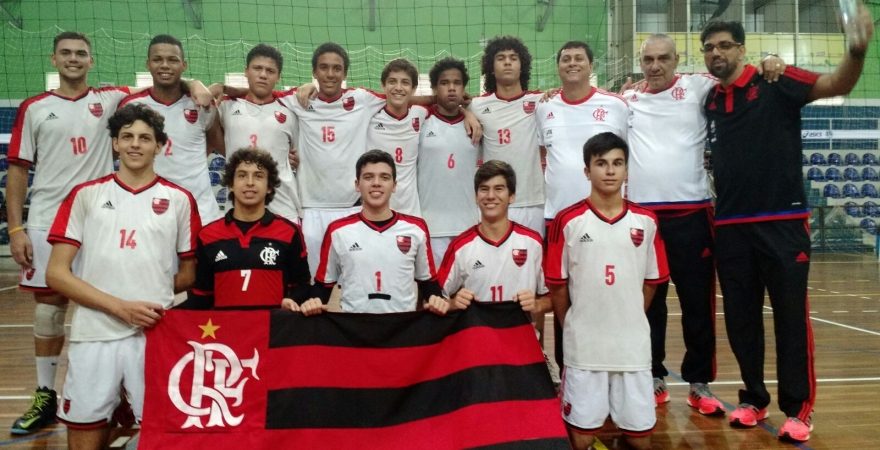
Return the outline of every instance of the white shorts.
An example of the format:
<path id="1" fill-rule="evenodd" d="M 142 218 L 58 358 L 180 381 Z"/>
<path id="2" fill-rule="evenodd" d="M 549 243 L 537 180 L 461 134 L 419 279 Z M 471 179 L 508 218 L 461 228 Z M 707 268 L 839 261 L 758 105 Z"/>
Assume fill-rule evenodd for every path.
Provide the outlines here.
<path id="1" fill-rule="evenodd" d="M 58 418 L 71 428 L 82 429 L 97 428 L 106 425 L 119 403 L 122 388 L 138 422 L 142 419 L 145 386 L 144 371 L 145 337 L 141 331 L 134 335 L 120 339 L 108 341 L 71 342 L 68 349 L 68 368 L 57 413 Z"/>
<path id="2" fill-rule="evenodd" d="M 435 269 L 438 270 L 448 248 L 450 244 L 454 237 L 431 237 L 430 240 L 431 248 L 433 253 Z"/>
<path id="3" fill-rule="evenodd" d="M 509 219 L 519 224 L 529 228 L 539 233 L 542 238 L 545 236 L 545 230 L 546 226 L 544 216 L 544 208 L 542 204 L 541 206 L 515 207 L 510 207 L 508 213 Z"/>
<path id="4" fill-rule="evenodd" d="M 330 223 L 336 220 L 361 211 L 361 206 L 356 207 L 336 208 L 303 208 L 302 231 L 308 254 L 308 263 L 312 278 L 314 278 L 320 259 L 320 251 L 325 233 Z"/>
<path id="5" fill-rule="evenodd" d="M 36 294 L 53 294 L 56 292 L 48 287 L 45 278 L 46 272 L 52 249 L 52 245 L 47 240 L 49 234 L 49 230 L 43 229 L 34 229 L 28 228 L 26 232 L 32 244 L 33 251 L 32 268 L 28 270 L 21 269 L 19 287 L 23 290 L 33 292 Z M 72 264 L 74 270 L 78 265 L 79 259 L 78 254 Z"/>
<path id="6" fill-rule="evenodd" d="M 642 436 L 650 434 L 656 422 L 652 375 L 650 370 L 631 372 L 615 372 L 582 370 L 565 366 L 562 379 L 562 412 L 563 420 L 577 431 L 589 434 L 597 433 L 610 413 L 613 422 L 626 434 L 636 436 Z"/>

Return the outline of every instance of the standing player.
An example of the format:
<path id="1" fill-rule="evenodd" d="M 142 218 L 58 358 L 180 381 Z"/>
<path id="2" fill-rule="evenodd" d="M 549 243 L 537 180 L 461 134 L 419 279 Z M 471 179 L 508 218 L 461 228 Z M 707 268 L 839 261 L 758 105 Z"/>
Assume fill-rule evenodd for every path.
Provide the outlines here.
<path id="1" fill-rule="evenodd" d="M 270 209 L 275 213 L 291 221 L 298 223 L 301 217 L 302 209 L 296 175 L 288 157 L 290 152 L 295 148 L 298 131 L 297 119 L 288 108 L 280 104 L 273 95 L 273 90 L 280 77 L 283 65 L 283 57 L 277 49 L 265 44 L 258 44 L 247 54 L 245 74 L 248 82 L 248 90 L 246 94 L 238 97 L 224 97 L 218 108 L 220 126 L 214 129 L 223 136 L 215 141 L 224 143 L 226 149 L 255 148 L 262 148 L 270 153 L 277 164 L 281 184 L 273 190 L 274 200 Z"/>
<path id="2" fill-rule="evenodd" d="M 657 228 L 657 220 L 651 212 L 623 199 L 620 189 L 627 176 L 628 147 L 625 141 L 613 133 L 605 132 L 592 137 L 583 147 L 585 172 L 592 186 L 590 197 L 559 212 L 548 231 L 545 271 L 556 317 L 563 326 L 564 363 L 565 367 L 562 389 L 562 411 L 574 449 L 589 449 L 609 414 L 634 448 L 650 449 L 650 436 L 656 421 L 650 367 L 650 329 L 644 312 L 652 298 L 654 286 L 668 279 L 664 247 Z"/>
<path id="3" fill-rule="evenodd" d="M 777 83 L 767 83 L 751 65 L 745 64 L 745 32 L 740 22 L 710 22 L 701 34 L 705 64 L 720 82 L 705 100 L 709 145 L 712 152 L 717 199 L 715 243 L 718 275 L 723 293 L 726 329 L 746 387 L 739 392 L 739 406 L 730 416 L 730 424 L 749 427 L 766 418 L 770 397 L 764 383 L 764 337 L 763 314 L 764 292 L 766 287 L 772 305 L 776 342 L 779 406 L 788 418 L 779 429 L 779 438 L 802 442 L 809 440 L 816 389 L 813 336 L 810 323 L 807 290 L 810 251 L 809 212 L 803 185 L 800 108 L 815 99 L 847 94 L 858 81 L 873 28 L 873 21 L 867 9 L 860 3 L 857 24 L 867 38 L 862 42 L 851 42 L 843 60 L 833 73 L 817 74 L 789 66 Z"/>
<path id="4" fill-rule="evenodd" d="M 592 72 L 593 52 L 585 42 L 571 41 L 563 45 L 557 53 L 557 68 L 562 87 L 560 93 L 548 101 L 538 104 L 535 116 L 542 152 L 546 152 L 546 171 L 544 175 L 546 195 L 543 217 L 548 221 L 553 219 L 558 212 L 568 206 L 589 196 L 591 186 L 583 181 L 583 166 L 582 151 L 583 143 L 596 134 L 607 131 L 626 139 L 629 125 L 630 113 L 626 102 L 619 96 L 591 86 L 590 79 Z"/>
<path id="5" fill-rule="evenodd" d="M 206 223 L 221 217 L 217 202 L 210 185 L 207 163 L 208 149 L 219 147 L 208 142 L 207 137 L 210 128 L 215 122 L 216 108 L 199 108 L 194 99 L 181 88 L 181 77 L 187 66 L 181 41 L 169 35 L 157 35 L 149 43 L 147 65 L 153 79 L 153 87 L 140 93 L 131 95 L 120 102 L 120 107 L 132 103 L 146 104 L 166 118 L 165 130 L 169 138 L 162 153 L 155 162 L 156 172 L 161 176 L 187 189 L 197 200 L 201 217 Z"/>
<path id="6" fill-rule="evenodd" d="M 338 282 L 342 287 L 341 307 L 344 312 L 379 313 L 414 311 L 420 307 L 412 281 L 418 282 L 419 298 L 425 302 L 425 308 L 437 314 L 444 315 L 449 307 L 436 280 L 427 226 L 422 219 L 396 212 L 390 208 L 390 198 L 396 187 L 396 167 L 392 155 L 380 150 L 369 150 L 357 160 L 355 188 L 361 195 L 362 211 L 332 222 L 328 227 L 320 253 L 320 261 L 315 278 L 316 286 L 323 287 L 322 302 L 327 303 L 333 286 Z M 316 311 L 304 304 L 301 309 L 308 315 Z"/>
<path id="7" fill-rule="evenodd" d="M 469 107 L 483 126 L 483 157 L 488 160 L 497 159 L 511 164 L 519 180 L 519 195 L 510 210 L 510 217 L 514 221 L 543 234 L 545 226 L 543 218 L 544 186 L 542 177 L 537 123 L 535 119 L 535 110 L 543 94 L 535 91 L 528 91 L 532 59 L 528 49 L 519 38 L 511 36 L 494 37 L 487 43 L 482 60 L 482 73 L 485 77 L 485 95 L 473 99 Z"/>
<path id="8" fill-rule="evenodd" d="M 119 172 L 78 185 L 63 202 L 55 219 L 48 238 L 53 245 L 46 278 L 52 288 L 79 304 L 73 316 L 68 369 L 58 416 L 68 427 L 68 444 L 71 449 L 100 449 L 106 447 L 109 434 L 108 422 L 124 390 L 138 422 L 143 410 L 145 338 L 141 328 L 154 326 L 173 302 L 174 295 L 191 285 L 195 275 L 195 234 L 200 226 L 195 200 L 187 191 L 157 176 L 153 169 L 153 162 L 167 138 L 163 130 L 163 117 L 144 105 L 130 105 L 119 110 L 108 120 L 113 148 L 120 156 Z M 79 267 L 71 272 L 71 265 L 78 256 Z"/>
<path id="9" fill-rule="evenodd" d="M 29 434 L 55 421 L 56 395 L 54 388 L 57 364 L 64 342 L 64 322 L 68 301 L 45 284 L 45 273 L 51 249 L 46 239 L 59 205 L 67 194 L 78 184 L 112 172 L 112 156 L 107 125 L 108 118 L 113 114 L 119 101 L 129 93 L 128 87 L 92 89 L 87 83 L 87 76 L 94 63 L 88 38 L 78 32 L 62 32 L 54 38 L 51 62 L 58 71 L 60 84 L 58 88 L 27 99 L 20 105 L 13 128 L 8 157 L 9 164 L 6 197 L 11 254 L 21 268 L 21 289 L 33 292 L 36 303 L 34 318 L 34 337 L 38 386 L 31 407 L 12 426 L 12 434 Z M 30 166 L 35 170 L 26 233 L 23 218 L 23 208 L 27 193 Z"/>
<path id="10" fill-rule="evenodd" d="M 319 249 L 326 229 L 330 222 L 359 211 L 357 192 L 350 188 L 350 169 L 367 148 L 367 131 L 372 117 L 385 106 L 385 96 L 366 89 L 343 89 L 342 84 L 346 77 L 349 66 L 349 58 L 345 49 L 334 43 L 324 43 L 314 51 L 312 58 L 313 75 L 318 81 L 318 97 L 303 107 L 297 99 L 298 87 L 279 94 L 279 101 L 296 114 L 299 124 L 298 150 L 301 162 L 297 172 L 303 209 L 303 232 L 307 248 Z M 318 264 L 318 251 L 309 253 L 309 265 L 314 271 Z"/>
<path id="11" fill-rule="evenodd" d="M 435 256 L 434 262 L 437 267 L 451 240 L 478 220 L 478 211 L 472 200 L 473 194 L 469 187 L 475 174 L 481 148 L 472 142 L 465 131 L 463 115 L 460 108 L 469 78 L 464 62 L 451 58 L 445 58 L 434 64 L 429 73 L 431 85 L 437 102 L 431 109 L 431 113 L 421 128 L 419 142 L 418 169 L 418 190 L 422 214 L 431 232 L 431 246 Z"/>
<path id="12" fill-rule="evenodd" d="M 254 148 L 244 148 L 233 152 L 226 165 L 223 182 L 229 190 L 234 207 L 221 219 L 208 224 L 199 232 L 196 256 L 197 266 L 196 281 L 188 300 L 179 307 L 187 309 L 277 307 L 283 300 L 296 310 L 308 297 L 310 289 L 310 277 L 305 248 L 299 227 L 290 221 L 269 211 L 267 207 L 274 199 L 276 189 L 281 183 L 275 158 L 266 151 Z"/>
<path id="13" fill-rule="evenodd" d="M 419 132 L 429 114 L 427 108 L 418 105 L 410 106 L 412 95 L 418 84 L 418 69 L 406 59 L 394 59 L 386 65 L 381 74 L 381 80 L 386 102 L 386 106 L 372 117 L 368 131 L 367 149 L 380 149 L 393 155 L 398 175 L 397 189 L 391 199 L 391 207 L 396 211 L 410 215 L 421 216 L 417 179 L 417 163 L 419 152 Z"/>
<path id="14" fill-rule="evenodd" d="M 552 307 L 544 281 L 542 262 L 543 252 L 542 237 L 536 232 L 508 219 L 509 205 L 515 200 L 516 176 L 510 164 L 495 160 L 485 162 L 476 173 L 473 180 L 477 204 L 480 210 L 480 222 L 455 238 L 444 256 L 438 275 L 438 281 L 450 298 L 450 309 L 466 309 L 472 301 L 487 302 L 515 301 L 520 303 L 523 310 L 531 313 L 548 311 Z"/>

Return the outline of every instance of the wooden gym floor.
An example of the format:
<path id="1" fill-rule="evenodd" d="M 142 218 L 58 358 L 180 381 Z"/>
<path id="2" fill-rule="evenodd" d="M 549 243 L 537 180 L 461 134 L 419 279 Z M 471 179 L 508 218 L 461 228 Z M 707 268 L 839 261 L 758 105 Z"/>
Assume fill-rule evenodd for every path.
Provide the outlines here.
<path id="1" fill-rule="evenodd" d="M 775 435 L 784 418 L 776 405 L 775 361 L 771 309 L 765 305 L 765 323 L 768 345 L 766 351 L 766 376 L 772 397 L 770 418 L 758 427 L 746 430 L 729 428 L 725 419 L 703 417 L 684 404 L 688 387 L 677 375 L 683 353 L 679 310 L 674 290 L 670 291 L 666 366 L 673 373 L 668 379 L 672 401 L 658 408 L 658 423 L 653 436 L 654 449 L 769 449 L 798 447 L 804 449 L 880 449 L 880 351 L 880 264 L 873 255 L 851 254 L 814 254 L 810 276 L 810 300 L 816 351 L 816 371 L 818 378 L 818 393 L 812 438 L 808 443 L 797 446 L 777 441 Z M 52 449 L 65 447 L 66 433 L 63 427 L 56 425 L 32 436 L 14 437 L 8 434 L 8 426 L 28 407 L 35 384 L 32 339 L 33 304 L 30 295 L 16 291 L 17 271 L 11 258 L 0 258 L 0 365 L 0 449 Z M 737 368 L 726 338 L 719 293 L 717 306 L 718 354 L 718 375 L 712 389 L 730 411 L 737 402 L 737 391 L 741 385 Z M 610 429 L 602 435 L 599 448 L 622 448 L 619 437 Z M 65 366 L 63 362 L 57 383 L 60 388 Z M 553 316 L 547 316 L 548 331 Z"/>

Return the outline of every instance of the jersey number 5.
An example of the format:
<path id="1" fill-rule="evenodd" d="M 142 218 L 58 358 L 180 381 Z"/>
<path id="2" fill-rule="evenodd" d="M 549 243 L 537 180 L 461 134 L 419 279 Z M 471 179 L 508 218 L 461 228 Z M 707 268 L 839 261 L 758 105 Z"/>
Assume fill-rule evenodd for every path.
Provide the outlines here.
<path id="1" fill-rule="evenodd" d="M 614 265 L 606 265 L 605 268 L 605 281 L 606 285 L 610 285 L 609 286 L 614 284 L 616 279 L 614 271 L 615 267 Z"/>

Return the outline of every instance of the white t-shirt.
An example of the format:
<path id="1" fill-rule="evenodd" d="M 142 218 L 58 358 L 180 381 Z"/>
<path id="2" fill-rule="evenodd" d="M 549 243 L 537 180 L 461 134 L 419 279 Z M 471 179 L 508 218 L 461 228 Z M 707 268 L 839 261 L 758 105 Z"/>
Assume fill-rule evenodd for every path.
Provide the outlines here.
<path id="1" fill-rule="evenodd" d="M 479 220 L 479 211 L 476 205 L 473 184 L 477 161 L 480 157 L 480 147 L 473 145 L 470 137 L 466 135 L 462 114 L 451 121 L 434 110 L 421 127 L 419 142 L 418 169 L 418 190 L 422 215 L 428 225 L 432 237 L 455 237 Z"/>
<path id="2" fill-rule="evenodd" d="M 448 248 L 438 272 L 438 280 L 447 295 L 451 297 L 462 287 L 474 292 L 477 301 L 489 302 L 512 301 L 519 290 L 530 290 L 541 296 L 548 292 L 545 285 L 542 265 L 543 257 L 543 247 L 541 235 L 512 221 L 508 233 L 496 243 L 480 233 L 478 226 L 474 226 L 455 238 Z"/>
<path id="3" fill-rule="evenodd" d="M 367 150 L 379 149 L 391 154 L 395 161 L 397 185 L 390 201 L 391 208 L 404 214 L 422 216 L 419 199 L 417 176 L 417 162 L 419 154 L 419 133 L 429 114 L 428 110 L 424 107 L 416 105 L 409 108 L 406 115 L 399 117 L 394 116 L 387 111 L 387 107 L 376 113 L 371 119 L 367 137 Z"/>
<path id="4" fill-rule="evenodd" d="M 67 98 L 51 92 L 46 92 L 27 99 L 19 106 L 12 132 L 8 153 L 8 162 L 30 165 L 36 163 L 33 183 L 30 189 L 31 200 L 28 215 L 28 226 L 38 229 L 48 229 L 52 224 L 59 205 L 76 185 L 112 173 L 112 146 L 108 123 L 109 118 L 115 113 L 118 103 L 131 92 L 125 87 L 106 87 L 98 89 L 91 88 L 78 98 Z"/>
<path id="5" fill-rule="evenodd" d="M 490 93 L 474 98 L 469 106 L 470 111 L 474 113 L 483 126 L 483 160 L 499 160 L 509 163 L 515 171 L 517 180 L 516 201 L 512 206 L 517 207 L 539 206 L 544 204 L 544 186 L 535 116 L 535 110 L 543 94 L 535 91 L 527 91 L 515 98 L 507 99 L 498 97 L 495 93 Z"/>
<path id="6" fill-rule="evenodd" d="M 259 148 L 269 152 L 277 164 L 281 184 L 275 191 L 275 195 L 268 208 L 273 212 L 295 222 L 300 217 L 301 205 L 296 175 L 289 162 L 288 156 L 290 149 L 295 147 L 298 134 L 298 121 L 291 111 L 276 101 L 262 105 L 254 103 L 243 97 L 237 98 L 225 97 L 218 109 L 224 132 L 224 139 L 227 151 L 227 156 L 231 156 L 237 150 L 243 148 Z"/>
<path id="7" fill-rule="evenodd" d="M 679 75 L 668 89 L 657 92 L 650 91 L 644 92 L 626 91 L 624 95 L 633 113 L 632 127 L 629 135 L 630 155 L 628 167 L 628 180 L 627 197 L 645 207 L 653 210 L 674 209 L 697 209 L 711 206 L 708 175 L 703 165 L 707 130 L 704 103 L 709 91 L 718 83 L 716 78 L 706 75 Z"/>
<path id="8" fill-rule="evenodd" d="M 567 283 L 571 302 L 563 327 L 564 362 L 566 366 L 595 371 L 630 371 L 649 370 L 651 366 L 650 330 L 644 308 L 643 283 L 661 283 L 669 278 L 664 246 L 658 231 L 657 219 L 650 211 L 626 201 L 624 210 L 615 218 L 604 217 L 587 199 L 561 211 L 554 221 L 548 233 L 545 273 L 547 285 Z"/>
<path id="9" fill-rule="evenodd" d="M 125 185 L 113 174 L 77 186 L 61 205 L 47 240 L 51 243 L 65 243 L 80 247 L 77 256 L 80 262 L 75 275 L 100 290 L 123 300 L 138 300 L 158 303 L 167 309 L 171 307 L 174 299 L 173 284 L 178 257 L 190 257 L 194 255 L 197 234 L 201 226 L 195 200 L 187 191 L 159 177 L 152 184 L 136 190 Z M 135 334 L 140 330 L 104 312 L 86 307 L 79 307 L 74 312 L 70 337 L 71 342 L 115 340 Z"/>
<path id="10" fill-rule="evenodd" d="M 576 100 L 566 99 L 561 92 L 549 101 L 539 104 L 535 116 L 538 123 L 540 144 L 546 147 L 546 170 L 544 175 L 546 186 L 545 219 L 552 219 L 562 209 L 589 196 L 590 192 L 590 183 L 584 173 L 583 146 L 590 138 L 602 132 L 611 132 L 626 140 L 630 117 L 630 112 L 626 103 L 621 97 L 599 89 L 593 88 L 587 97 Z"/>
<path id="11" fill-rule="evenodd" d="M 342 289 L 341 306 L 344 312 L 376 313 L 416 311 L 417 301 L 414 280 L 424 281 L 434 278 L 435 272 L 427 226 L 421 218 L 395 213 L 391 221 L 379 230 L 360 213 L 351 215 L 331 223 L 326 232 L 315 277 L 315 283 L 330 284 L 338 282 Z"/>
<path id="12" fill-rule="evenodd" d="M 300 165 L 297 172 L 302 203 L 304 208 L 345 208 L 354 206 L 360 197 L 354 186 L 356 161 L 367 149 L 367 132 L 372 116 L 385 106 L 385 96 L 362 88 L 343 90 L 336 99 L 317 98 L 311 101 L 307 108 L 302 108 L 297 101 L 295 88 L 278 94 L 279 101 L 296 115 L 299 121 L 299 137 L 297 146 L 300 158 Z"/>
<path id="13" fill-rule="evenodd" d="M 185 95 L 173 103 L 168 104 L 156 99 L 150 89 L 128 97 L 120 102 L 120 107 L 130 103 L 139 103 L 147 105 L 165 118 L 164 130 L 169 139 L 164 148 L 155 159 L 154 166 L 156 173 L 162 177 L 188 190 L 195 198 L 198 204 L 199 214 L 204 222 L 208 223 L 221 217 L 218 205 L 210 183 L 207 161 L 207 145 L 206 132 L 214 123 L 216 112 L 214 108 L 206 109 L 200 108 L 190 96 Z"/>

